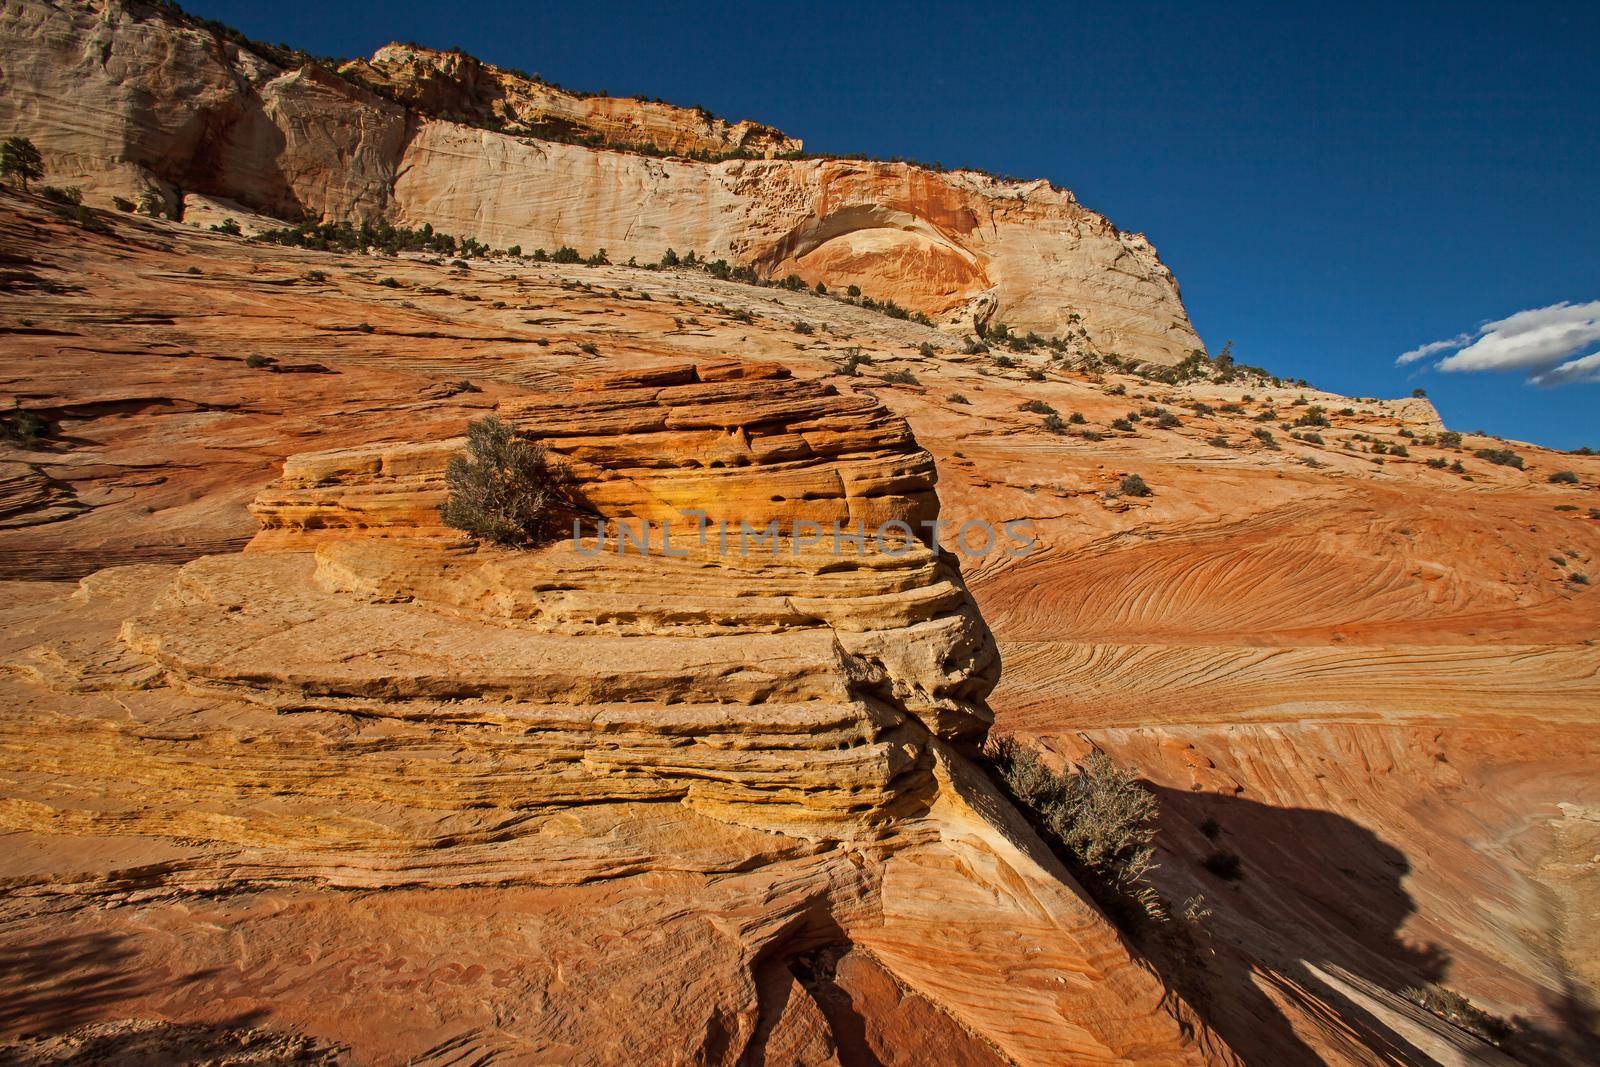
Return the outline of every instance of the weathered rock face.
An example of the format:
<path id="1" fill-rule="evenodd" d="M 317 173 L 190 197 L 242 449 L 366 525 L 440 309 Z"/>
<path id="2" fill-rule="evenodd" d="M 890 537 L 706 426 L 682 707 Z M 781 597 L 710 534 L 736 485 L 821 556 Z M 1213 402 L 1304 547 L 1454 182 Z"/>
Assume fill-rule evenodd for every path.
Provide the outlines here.
<path id="1" fill-rule="evenodd" d="M 542 439 L 571 467 L 573 503 L 588 520 L 640 528 L 700 512 L 711 530 L 779 524 L 772 543 L 723 552 L 718 533 L 630 555 L 591 537 L 515 551 L 482 546 L 440 524 L 444 465 L 462 439 L 372 445 L 293 457 L 251 506 L 265 527 L 246 553 L 97 571 L 66 596 L 18 596 L 3 606 L 0 824 L 13 847 L 0 873 L 12 895 L 0 949 L 29 957 L 42 914 L 70 915 L 61 937 L 117 946 L 149 974 L 188 968 L 214 977 L 112 990 L 81 1017 L 29 1006 L 14 1016 L 32 1030 L 152 1014 L 204 1027 L 249 1007 L 372 1062 L 408 1062 L 470 1053 L 574 1062 L 834 1063 L 913 1049 L 972 1064 L 1078 1062 L 1188 1064 L 1231 1059 L 1145 969 L 967 757 L 984 733 L 999 662 L 951 557 L 911 536 L 836 550 L 807 536 L 813 526 L 915 529 L 938 514 L 932 459 L 879 402 L 764 364 L 719 359 L 644 368 L 502 400 L 499 415 Z M 426 999 L 438 1016 L 395 1026 L 400 1004 L 360 971 L 372 938 L 400 936 L 403 958 L 455 976 Z M 207 891 L 230 903 L 176 940 L 135 931 L 153 912 L 78 906 L 139 896 L 167 923 Z M 240 949 L 317 996 L 277 992 L 250 970 L 205 965 Z M 324 958 L 357 968 L 338 983 L 310 981 Z M 337 894 L 361 890 L 382 916 Z M 986 993 L 1005 975 L 1004 1002 Z"/>
<path id="2" fill-rule="evenodd" d="M 21 0 L 0 13 L 0 42 L 7 57 L 0 103 L 0 125 L 31 136 L 45 156 L 51 182 L 82 185 L 93 202 L 157 191 L 177 210 L 186 192 L 225 197 L 253 210 L 320 220 L 388 219 L 502 246 L 604 248 L 614 260 L 654 261 L 668 246 L 841 288 L 852 284 L 967 333 L 992 320 L 1063 337 L 1081 328 L 1099 351 L 1172 364 L 1202 346 L 1186 316 L 1176 283 L 1143 235 L 1125 233 L 1051 184 L 864 161 L 737 159 L 707 163 L 574 145 L 451 121 L 446 114 L 488 123 L 567 123 L 607 140 L 641 142 L 676 151 L 788 151 L 794 145 L 762 126 L 718 124 L 686 109 L 565 94 L 460 57 L 392 46 L 349 70 L 407 107 L 313 65 L 289 71 L 208 31 L 129 0 L 63 5 Z"/>
<path id="3" fill-rule="evenodd" d="M 1494 466 L 1434 434 L 1428 405 L 1302 392 L 1330 414 L 1319 441 L 1253 435 L 1298 390 L 1146 379 L 964 355 L 948 335 L 824 297 L 720 281 L 698 272 L 491 262 L 462 267 L 269 246 L 114 212 L 86 230 L 36 198 L 0 190 L 1 394 L 46 423 L 37 443 L 0 442 L 0 821 L 0 1042 L 23 1030 L 105 1037 L 165 1020 L 200 1039 L 251 1020 L 351 1047 L 359 1061 L 830 1062 L 1229 1062 L 1228 1049 L 1259 1063 L 1495 1062 L 1495 1050 L 1399 995 L 1424 981 L 1449 986 L 1583 1063 L 1594 1043 L 1597 757 L 1597 489 L 1600 459 L 1516 445 L 1527 469 Z M 965 757 L 963 734 L 987 678 L 951 621 L 972 617 L 945 556 L 823 569 L 807 554 L 724 559 L 475 549 L 436 524 L 441 463 L 470 420 L 493 411 L 546 438 L 576 470 L 594 508 L 635 520 L 730 494 L 763 515 L 925 514 L 934 455 L 943 518 L 1028 519 L 1040 544 L 1027 558 L 962 557 L 962 573 L 1001 649 L 996 723 L 1070 760 L 1093 743 L 1148 780 L 1163 805 L 1155 882 L 1174 907 L 1203 895 L 1197 962 L 1135 956 Z M 1197 990 L 1205 1025 L 1181 1036 L 1150 972 Z M 1118 432 L 1113 420 L 1156 405 L 1182 417 Z M 1032 401 L 1088 420 L 1049 433 Z M 1240 857 L 1237 882 L 1202 864 L 1217 850 Z M 1130 471 L 1154 487 L 1148 498 L 1115 492 Z M 690 639 L 717 653 L 690 661 L 673 650 Z"/>
<path id="4" fill-rule="evenodd" d="M 595 139 L 597 143 L 624 148 L 643 147 L 682 155 L 741 153 L 769 156 L 802 151 L 804 143 L 767 126 L 746 120 L 732 123 L 696 109 L 677 107 L 664 102 L 572 93 L 521 74 L 486 64 L 462 53 L 442 52 L 413 45 L 391 44 L 379 49 L 370 60 L 357 60 L 342 66 L 340 71 L 403 104 L 424 113 L 499 128 L 508 133 L 537 136 L 542 132 Z"/>

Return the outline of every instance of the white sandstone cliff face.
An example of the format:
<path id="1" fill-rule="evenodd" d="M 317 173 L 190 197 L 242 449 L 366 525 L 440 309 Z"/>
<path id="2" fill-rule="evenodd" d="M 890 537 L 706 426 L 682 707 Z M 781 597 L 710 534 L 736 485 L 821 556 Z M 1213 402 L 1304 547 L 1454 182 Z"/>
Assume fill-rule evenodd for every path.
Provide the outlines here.
<path id="1" fill-rule="evenodd" d="M 612 260 L 654 261 L 668 246 L 838 288 L 853 285 L 967 333 L 992 320 L 1051 336 L 1082 328 L 1098 350 L 1170 365 L 1200 346 L 1171 273 L 1142 234 L 1127 234 L 1047 181 L 1014 182 L 971 172 L 936 173 L 913 165 L 833 160 L 739 159 L 708 163 L 569 144 L 483 129 L 410 110 L 312 65 L 288 72 L 206 30 L 128 0 L 75 3 L 17 0 L 0 14 L 0 128 L 31 137 L 45 155 L 49 182 L 81 185 L 93 204 L 158 191 L 175 211 L 186 193 L 225 197 L 256 211 L 322 221 L 382 218 L 477 239 L 495 247 L 606 249 Z M 540 99 L 515 114 L 561 105 L 605 137 L 670 145 L 670 114 L 691 116 L 683 141 L 693 151 L 715 142 L 765 146 L 777 132 L 747 124 L 713 126 L 689 109 L 598 98 Z M 481 81 L 503 73 L 459 62 L 426 67 L 427 83 L 400 86 L 427 100 L 452 71 L 474 79 L 462 99 L 482 101 Z M 389 48 L 363 69 L 397 76 L 422 61 Z"/>

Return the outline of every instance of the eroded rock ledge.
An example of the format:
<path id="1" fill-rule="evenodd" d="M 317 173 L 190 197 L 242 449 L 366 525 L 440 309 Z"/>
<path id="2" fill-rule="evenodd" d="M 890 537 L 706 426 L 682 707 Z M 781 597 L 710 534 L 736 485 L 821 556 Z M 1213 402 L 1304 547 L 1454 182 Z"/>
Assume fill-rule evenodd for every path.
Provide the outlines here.
<path id="1" fill-rule="evenodd" d="M 388 444 L 299 456 L 253 505 L 265 528 L 249 551 L 173 567 L 146 565 L 91 574 L 70 596 L 46 600 L 9 621 L 20 638 L 0 682 L 14 712 L 0 720 L 10 913 L 129 942 L 142 968 L 266 953 L 275 968 L 370 951 L 471 959 L 453 1014 L 432 1030 L 373 1029 L 372 989 L 307 1000 L 292 990 L 219 979 L 206 1002 L 242 996 L 317 1037 L 352 1042 L 361 1055 L 400 1063 L 441 1048 L 575 1061 L 838 1063 L 841 1023 L 825 1021 L 829 983 L 849 980 L 883 1000 L 876 1010 L 921 1012 L 921 1032 L 898 1039 L 963 1061 L 1192 1063 L 1230 1057 L 1132 955 L 1104 918 L 964 756 L 983 737 L 995 649 L 951 559 L 915 540 L 899 554 L 835 555 L 785 542 L 772 555 L 590 556 L 568 540 L 524 552 L 484 547 L 441 525 L 442 469 L 461 441 Z M 712 519 L 914 522 L 937 515 L 934 466 L 898 418 L 871 399 L 734 361 L 673 367 L 518 399 L 499 412 L 544 440 L 572 466 L 577 498 L 592 516 L 627 523 L 704 510 Z M 194 1015 L 182 983 L 107 999 L 104 1017 Z M 521 972 L 547 957 L 562 974 L 532 995 L 489 976 Z M 188 910 L 196 890 L 245 901 L 197 923 Z M 324 896 L 336 890 L 384 890 L 358 910 Z M 309 908 L 314 930 L 279 920 Z M 152 936 L 150 923 L 176 925 L 179 937 Z M 517 921 L 483 946 L 457 947 Z"/>

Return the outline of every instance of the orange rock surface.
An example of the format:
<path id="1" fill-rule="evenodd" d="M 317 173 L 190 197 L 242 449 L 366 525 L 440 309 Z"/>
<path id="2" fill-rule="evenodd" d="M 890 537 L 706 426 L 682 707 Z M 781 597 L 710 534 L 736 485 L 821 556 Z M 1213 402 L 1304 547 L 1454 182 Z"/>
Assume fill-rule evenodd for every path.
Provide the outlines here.
<path id="1" fill-rule="evenodd" d="M 6 833 L 0 953 L 14 962 L 0 1026 L 15 1055 L 49 1056 L 26 1032 L 136 1042 L 154 1025 L 293 1035 L 367 1063 L 499 1055 L 513 1062 L 1135 1062 L 1492 1062 L 1502 1054 L 1400 995 L 1423 981 L 1458 990 L 1576 1063 L 1593 1037 L 1597 682 L 1595 565 L 1600 461 L 1516 444 L 1524 471 L 1435 444 L 1431 409 L 1275 385 L 1165 384 L 1018 355 L 1008 368 L 939 332 L 824 297 L 723 283 L 696 272 L 482 262 L 464 268 L 266 247 L 166 222 L 107 215 L 103 235 L 54 217 L 39 200 L 0 193 L 7 304 L 0 349 L 6 395 L 47 423 L 36 446 L 6 448 L 0 810 Z M 774 517 L 1029 520 L 1039 549 L 1025 558 L 960 554 L 954 532 L 897 560 L 587 557 L 559 544 L 528 554 L 476 548 L 438 524 L 439 472 L 469 420 L 492 411 L 549 440 L 596 511 L 617 519 L 665 518 L 685 506 Z M 1179 974 L 1155 945 L 1120 934 L 991 784 L 970 751 L 993 707 L 996 724 L 1069 761 L 1096 747 L 1140 771 L 1163 805 L 1155 881 L 1169 901 L 1204 896 L 1197 960 Z M 1329 411 L 1321 445 L 1287 436 L 1300 397 Z M 1159 406 L 1182 421 L 1113 431 L 1113 419 Z M 1026 400 L 1087 420 L 1051 434 Z M 1236 881 L 1201 864 L 1214 851 L 1238 856 Z M 1119 494 L 1126 473 L 1141 473 L 1153 495 Z"/>

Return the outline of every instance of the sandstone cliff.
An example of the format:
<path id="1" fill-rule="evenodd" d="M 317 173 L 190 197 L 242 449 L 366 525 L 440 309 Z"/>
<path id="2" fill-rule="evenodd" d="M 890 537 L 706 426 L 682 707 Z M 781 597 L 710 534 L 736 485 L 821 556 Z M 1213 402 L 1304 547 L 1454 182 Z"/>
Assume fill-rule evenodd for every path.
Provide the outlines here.
<path id="1" fill-rule="evenodd" d="M 1187 317 L 1174 279 L 1143 235 L 1126 233 L 1051 184 L 869 161 L 741 158 L 711 163 L 539 139 L 555 123 L 608 143 L 638 143 L 675 151 L 788 151 L 793 143 L 760 126 L 712 122 L 691 109 L 567 94 L 458 56 L 392 46 L 338 74 L 309 62 L 287 70 L 263 55 L 138 0 L 17 0 L 0 12 L 0 129 L 32 137 L 45 155 L 49 182 L 81 185 L 94 203 L 158 193 L 176 215 L 188 193 L 219 196 L 280 217 L 424 224 L 497 247 L 606 249 L 613 260 L 654 261 L 668 246 L 752 266 L 766 276 L 798 275 L 901 304 L 968 333 L 991 321 L 1063 337 L 1081 327 L 1098 350 L 1170 365 L 1202 346 Z"/>

